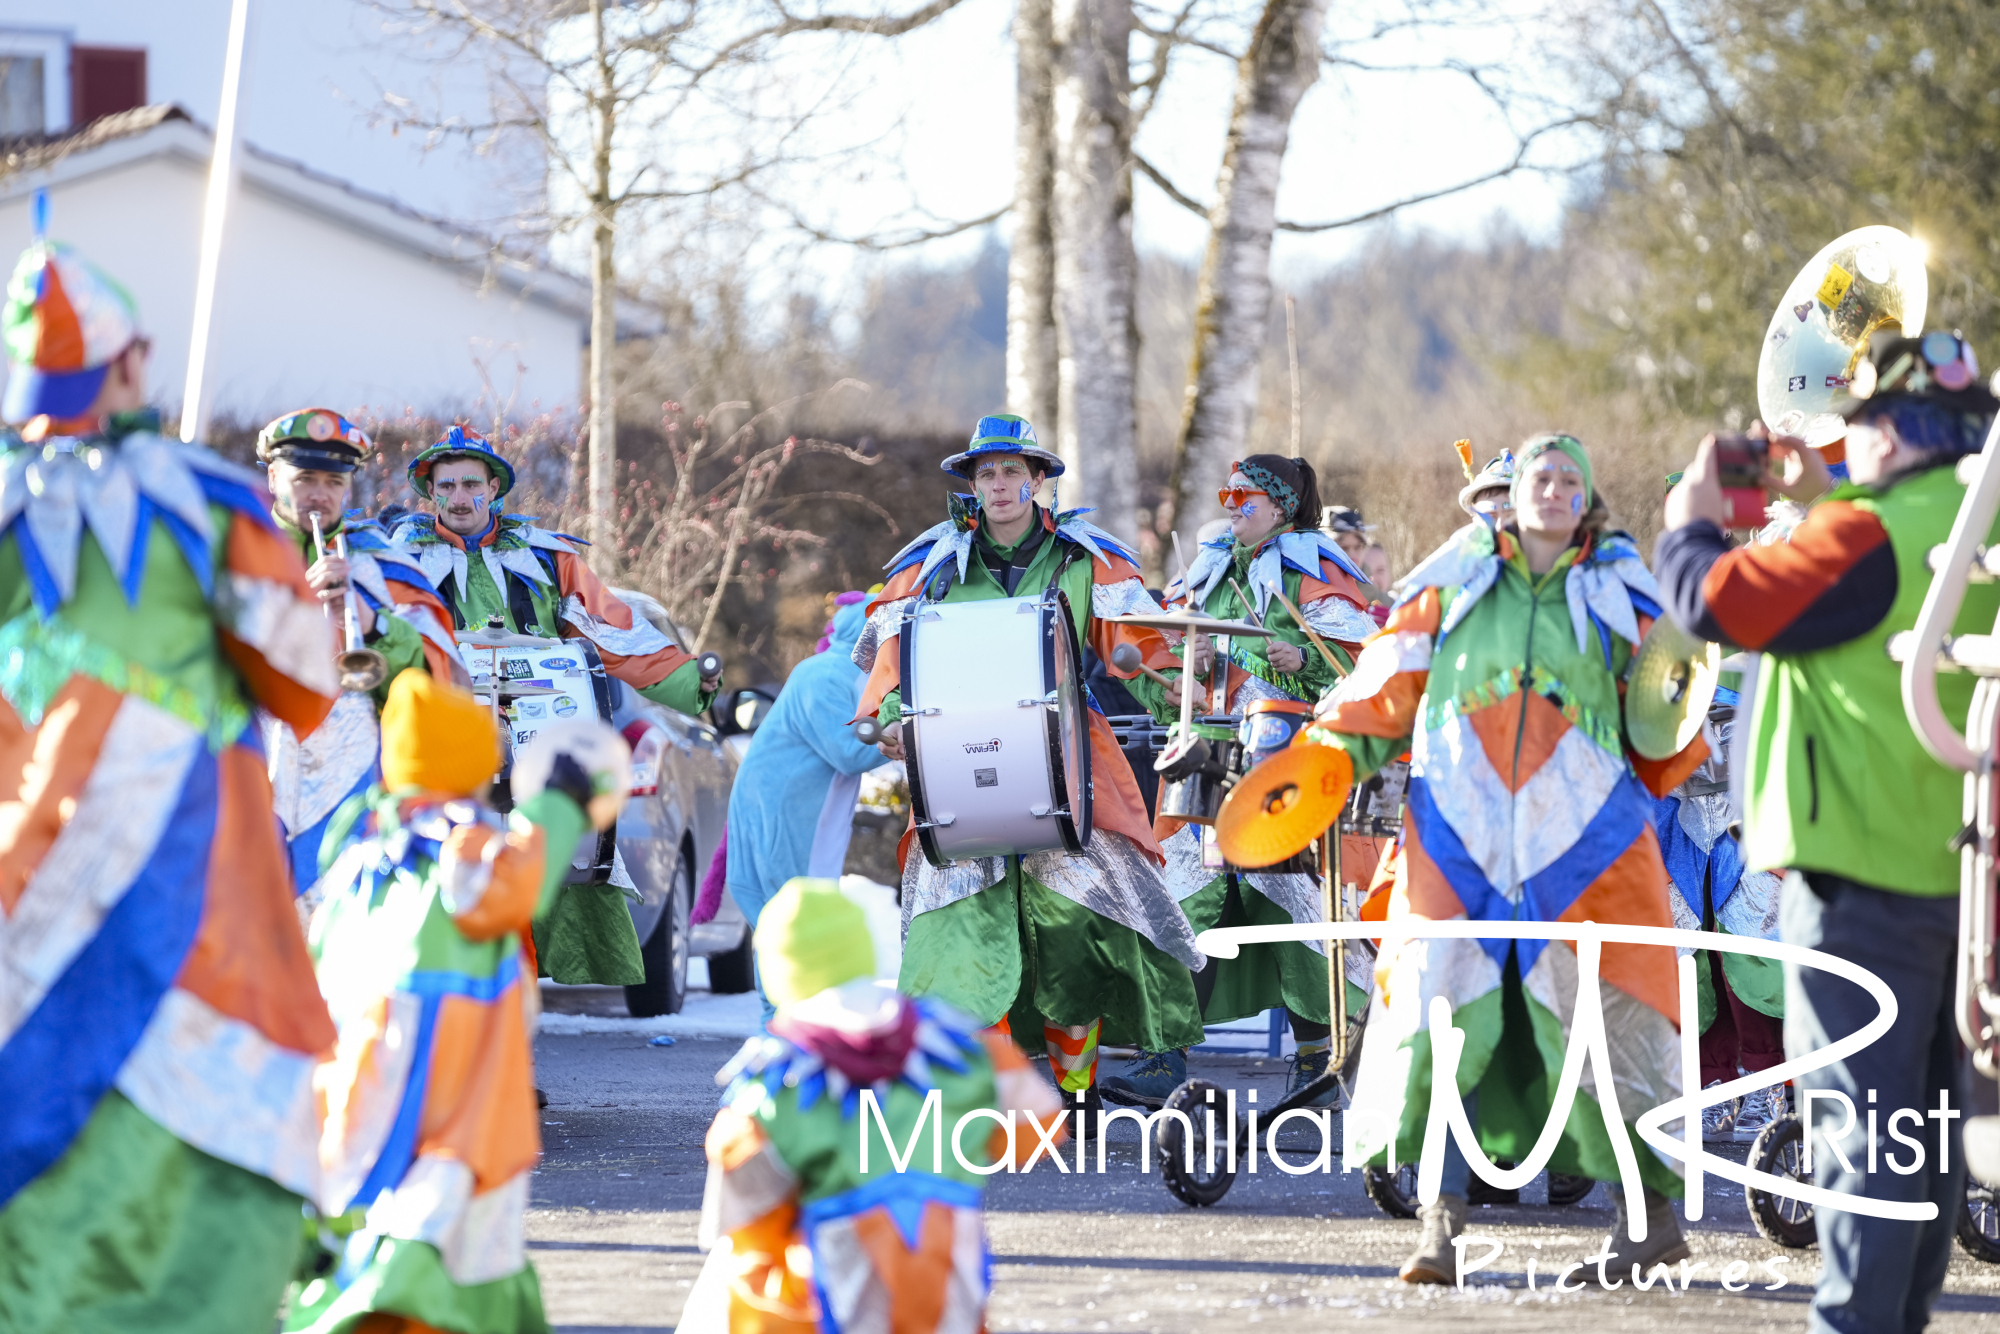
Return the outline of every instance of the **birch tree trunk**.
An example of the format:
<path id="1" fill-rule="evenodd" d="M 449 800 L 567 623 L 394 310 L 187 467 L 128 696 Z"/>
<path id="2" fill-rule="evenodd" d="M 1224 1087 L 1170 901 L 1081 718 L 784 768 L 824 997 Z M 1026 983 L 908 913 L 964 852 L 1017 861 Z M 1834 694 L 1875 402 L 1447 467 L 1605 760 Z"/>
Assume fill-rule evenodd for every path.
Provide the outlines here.
<path id="1" fill-rule="evenodd" d="M 1129 42 L 1133 24 L 1131 0 L 1052 0 L 1054 173 L 1051 197 L 1057 343 L 1056 448 L 1066 464 L 1064 503 L 1096 506 L 1095 521 L 1127 541 L 1136 539 L 1135 359 L 1137 335 L 1134 305 L 1136 262 L 1133 245 Z"/>
<path id="2" fill-rule="evenodd" d="M 1293 118 L 1300 100 L 1317 78 L 1327 0 L 1268 0 L 1240 63 L 1233 109 L 1210 220 L 1212 232 L 1199 279 L 1193 348 L 1182 421 L 1169 483 L 1175 528 L 1191 556 L 1194 531 L 1221 512 L 1205 495 L 1224 483 L 1230 463 L 1243 456 L 1259 387 L 1259 368 L 1271 303 L 1270 259 L 1279 179 Z"/>
<path id="3" fill-rule="evenodd" d="M 1006 397 L 1008 411 L 1030 419 L 1042 440 L 1052 445 L 1060 441 L 1057 411 L 1057 341 L 1054 306 L 1055 266 L 1051 212 L 1055 165 L 1053 135 L 1052 0 L 1019 0 L 1013 29 L 1017 51 L 1017 133 L 1015 167 L 1014 226 L 1009 249 Z"/>
<path id="4" fill-rule="evenodd" d="M 616 408 L 611 378 L 616 332 L 616 292 L 614 252 L 616 206 L 611 193 L 611 156 L 617 114 L 613 76 L 604 23 L 604 0 L 589 0 L 596 45 L 596 79 L 592 97 L 591 298 L 589 448 L 590 471 L 588 504 L 592 547 L 591 564 L 607 575 L 615 552 Z"/>

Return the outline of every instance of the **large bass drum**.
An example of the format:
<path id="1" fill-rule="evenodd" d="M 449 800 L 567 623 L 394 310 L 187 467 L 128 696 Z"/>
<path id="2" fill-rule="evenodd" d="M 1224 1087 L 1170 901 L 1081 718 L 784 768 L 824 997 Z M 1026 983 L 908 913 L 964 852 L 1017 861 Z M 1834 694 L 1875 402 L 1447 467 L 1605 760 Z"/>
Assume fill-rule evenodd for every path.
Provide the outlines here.
<path id="1" fill-rule="evenodd" d="M 925 856 L 935 866 L 968 859 L 1056 850 L 1081 852 L 1091 839 L 1089 708 L 1082 687 L 1079 650 L 1068 599 L 1058 588 L 1039 597 L 912 605 L 900 625 L 904 739 L 915 827 Z"/>

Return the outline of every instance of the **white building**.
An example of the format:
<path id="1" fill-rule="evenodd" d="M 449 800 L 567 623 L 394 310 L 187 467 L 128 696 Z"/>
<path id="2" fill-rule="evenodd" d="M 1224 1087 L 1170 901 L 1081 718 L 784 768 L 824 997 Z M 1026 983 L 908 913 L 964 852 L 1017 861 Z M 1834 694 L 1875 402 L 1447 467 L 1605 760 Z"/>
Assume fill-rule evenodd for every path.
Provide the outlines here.
<path id="1" fill-rule="evenodd" d="M 579 404 L 588 327 L 588 286 L 567 274 L 496 257 L 485 220 L 508 212 L 501 165 L 450 142 L 427 154 L 365 120 L 379 85 L 371 69 L 396 70 L 414 59 L 327 35 L 361 30 L 357 0 L 256 0 L 241 121 L 245 143 L 218 288 L 211 366 L 215 415 L 249 423 L 310 403 L 368 416 L 497 408 L 518 415 Z M 39 188 L 50 193 L 52 238 L 70 242 L 134 293 L 153 346 L 154 402 L 177 412 L 188 358 L 200 231 L 229 0 L 132 3 L 127 0 L 10 0 L 0 15 L 0 134 L 31 145 L 27 170 L 0 179 L 0 268 L 30 241 L 30 199 Z"/>

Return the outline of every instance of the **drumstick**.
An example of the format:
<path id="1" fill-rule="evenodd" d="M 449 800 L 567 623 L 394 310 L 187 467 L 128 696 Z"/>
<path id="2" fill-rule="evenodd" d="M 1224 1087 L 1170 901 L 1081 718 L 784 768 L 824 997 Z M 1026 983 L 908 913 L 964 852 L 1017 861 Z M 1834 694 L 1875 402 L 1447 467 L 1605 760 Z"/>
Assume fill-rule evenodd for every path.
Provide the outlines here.
<path id="1" fill-rule="evenodd" d="M 1274 581 L 1268 587 L 1304 631 L 1314 646 L 1327 663 L 1340 677 L 1345 678 L 1349 673 L 1337 660 L 1314 630 L 1308 625 L 1299 609 L 1287 598 L 1278 582 Z"/>
<path id="2" fill-rule="evenodd" d="M 1181 700 L 1179 745 L 1183 751 L 1192 744 L 1194 692 L 1191 685 L 1194 678 L 1194 641 L 1197 635 L 1192 631 L 1184 637 L 1183 658 L 1184 667 Z M 1188 569 L 1177 531 L 1171 533 L 1181 574 L 1180 578 L 1184 600 L 1191 608 L 1192 591 L 1188 579 Z"/>
<path id="3" fill-rule="evenodd" d="M 1245 606 L 1245 610 L 1254 625 L 1263 628 L 1265 624 L 1264 619 L 1258 612 L 1239 584 L 1231 577 L 1229 583 Z"/>
<path id="4" fill-rule="evenodd" d="M 1164 686 L 1173 685 L 1172 681 L 1160 672 L 1145 664 L 1137 648 L 1130 644 L 1119 644 L 1112 652 L 1110 665 L 1122 672 L 1137 672 Z"/>

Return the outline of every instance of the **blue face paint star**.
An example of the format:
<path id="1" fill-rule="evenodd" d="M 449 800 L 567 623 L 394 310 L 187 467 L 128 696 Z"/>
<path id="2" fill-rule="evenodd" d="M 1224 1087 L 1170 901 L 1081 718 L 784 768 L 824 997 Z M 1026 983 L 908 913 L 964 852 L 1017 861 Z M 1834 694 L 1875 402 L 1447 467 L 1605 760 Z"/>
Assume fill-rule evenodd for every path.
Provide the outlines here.
<path id="1" fill-rule="evenodd" d="M 1031 484 L 1025 482 L 1021 484 L 1019 491 L 1019 501 L 1024 505 L 1030 503 L 1032 496 L 1033 489 Z"/>

